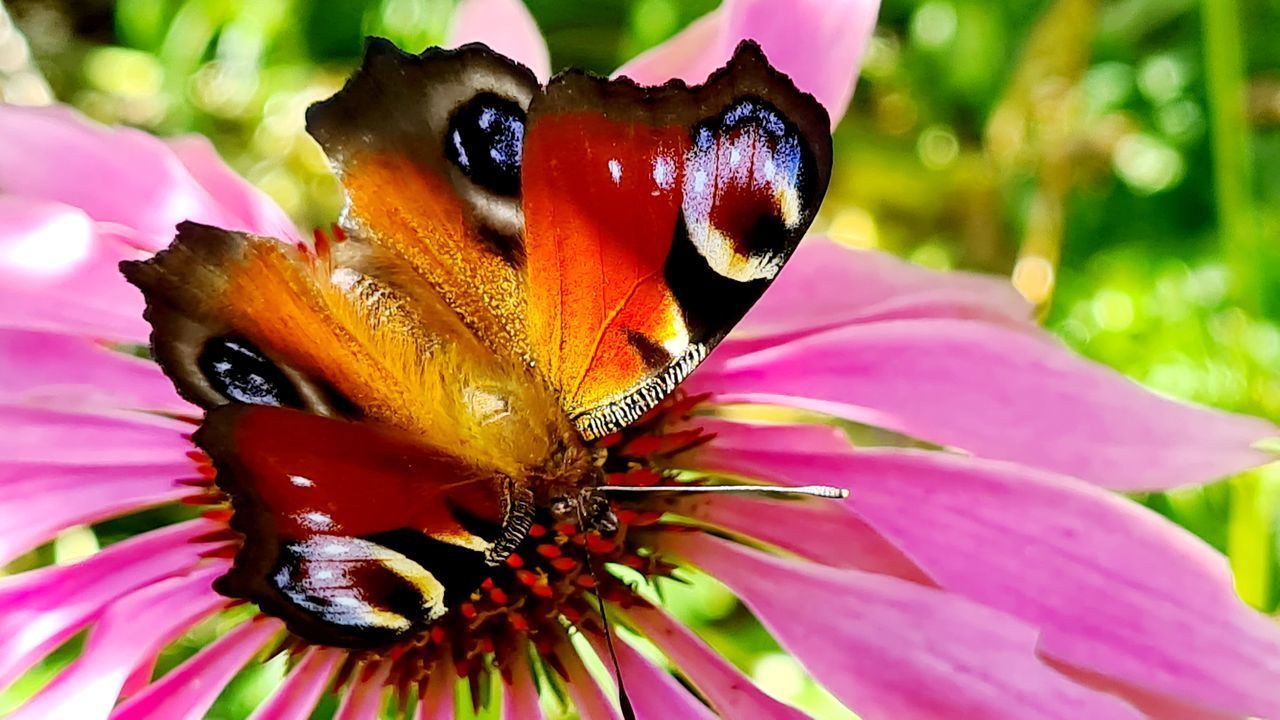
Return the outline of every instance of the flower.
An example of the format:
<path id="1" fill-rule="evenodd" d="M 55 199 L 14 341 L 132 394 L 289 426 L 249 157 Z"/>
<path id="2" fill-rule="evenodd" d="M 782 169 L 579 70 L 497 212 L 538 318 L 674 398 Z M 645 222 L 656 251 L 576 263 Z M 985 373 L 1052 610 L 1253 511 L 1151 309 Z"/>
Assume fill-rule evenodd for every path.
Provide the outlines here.
<path id="1" fill-rule="evenodd" d="M 847 503 L 797 503 L 722 496 L 689 498 L 623 517 L 643 545 L 563 544 L 573 561 L 599 556 L 660 576 L 674 563 L 696 566 L 725 582 L 819 682 L 863 717 L 1103 718 L 1280 716 L 1280 629 L 1236 599 L 1222 557 L 1174 525 L 1109 491 L 1157 489 L 1205 481 L 1267 461 L 1251 444 L 1276 432 L 1269 423 L 1163 400 L 1117 375 L 1073 356 L 1034 325 L 1028 308 L 1003 281 L 960 273 L 938 274 L 812 237 L 745 321 L 662 409 L 611 441 L 610 452 L 639 462 L 638 474 L 669 468 L 798 484 L 827 483 L 851 489 Z M 189 440 L 198 411 L 180 399 L 156 366 L 131 352 L 147 342 L 140 297 L 119 275 L 115 264 L 165 247 L 177 222 L 188 219 L 298 242 L 297 233 L 280 210 L 232 173 L 200 138 L 163 142 L 136 131 L 95 126 L 67 110 L 0 108 L 0 476 L 0 564 L 71 527 L 184 501 L 206 502 L 210 471 Z M 278 620 L 232 612 L 210 584 L 229 567 L 226 509 L 212 507 L 199 517 L 112 544 L 84 560 L 0 578 L 0 686 L 6 686 L 75 634 L 89 629 L 82 653 L 11 718 L 200 718 L 238 670 L 287 638 Z M 771 59 L 841 115 L 874 13 L 874 2 L 727 0 L 724 7 L 619 71 L 645 81 L 698 76 L 726 57 L 739 37 L 758 37 Z M 802 718 L 801 713 L 769 697 L 670 615 L 604 577 L 615 618 L 653 642 L 700 697 L 625 641 L 618 644 L 618 663 L 640 717 Z M 328 687 L 342 692 L 340 718 L 373 717 L 417 649 L 371 658 L 292 642 L 296 664 L 258 713 L 263 717 L 307 717 Z M 487 40 L 547 77 L 547 51 L 523 7 L 508 0 L 472 0 L 461 7 L 455 39 Z M 750 423 L 717 410 L 746 402 L 822 412 L 924 442 L 853 447 L 842 433 L 823 425 Z M 552 642 L 537 649 L 584 718 L 615 718 L 611 690 L 588 674 L 576 648 L 548 629 Z M 232 627 L 188 661 L 153 680 L 156 655 L 197 623 L 222 615 Z M 541 717 L 536 682 L 527 662 L 511 662 L 500 698 L 504 718 Z M 481 666 L 436 663 L 417 717 L 450 717 L 454 669 L 479 683 Z M 602 650 L 584 595 L 556 590 L 564 614 L 583 617 L 587 642 Z M 723 532 L 679 532 L 656 511 L 672 510 Z M 516 557 L 555 568 L 534 541 Z M 494 584 L 476 602 L 503 606 L 493 591 L 524 592 Z"/>

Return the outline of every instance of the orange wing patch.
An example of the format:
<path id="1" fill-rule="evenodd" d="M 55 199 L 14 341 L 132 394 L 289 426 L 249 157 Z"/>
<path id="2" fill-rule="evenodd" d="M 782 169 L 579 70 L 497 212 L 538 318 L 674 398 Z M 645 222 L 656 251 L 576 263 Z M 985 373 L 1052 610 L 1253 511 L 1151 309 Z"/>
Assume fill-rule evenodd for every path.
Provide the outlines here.
<path id="1" fill-rule="evenodd" d="M 374 273 L 380 272 L 378 254 L 362 258 L 351 250 L 365 244 L 401 259 L 429 286 L 493 349 L 527 359 L 524 290 L 521 275 L 523 216 L 518 194 L 525 110 L 539 85 L 529 70 L 477 44 L 450 51 L 432 47 L 420 55 L 406 54 L 384 39 L 370 38 L 361 67 L 338 94 L 309 108 L 306 127 L 328 155 L 348 198 L 341 222 L 352 239 L 346 261 Z"/>

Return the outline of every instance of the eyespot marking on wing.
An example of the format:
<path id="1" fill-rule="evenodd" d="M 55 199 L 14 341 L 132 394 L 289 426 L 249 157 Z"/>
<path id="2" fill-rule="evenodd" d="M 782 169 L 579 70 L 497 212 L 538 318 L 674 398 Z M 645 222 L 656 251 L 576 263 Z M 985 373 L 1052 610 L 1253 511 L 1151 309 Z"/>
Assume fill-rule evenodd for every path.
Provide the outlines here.
<path id="1" fill-rule="evenodd" d="M 773 104 L 759 98 L 748 97 L 736 100 L 720 114 L 700 122 L 692 131 L 690 148 L 686 154 L 682 209 L 686 231 L 694 246 L 716 273 L 739 282 L 775 278 L 788 256 L 790 248 L 777 240 L 797 232 L 812 220 L 815 161 L 800 132 Z"/>
<path id="2" fill-rule="evenodd" d="M 250 404 L 302 407 L 303 403 L 294 385 L 279 368 L 252 343 L 243 338 L 235 336 L 221 336 L 208 339 L 197 358 L 198 366 L 212 388 L 228 400 Z"/>
<path id="3" fill-rule="evenodd" d="M 520 189 L 520 175 L 526 114 L 524 108 L 514 101 L 491 92 L 481 92 L 459 107 L 451 114 L 444 146 L 446 155 L 470 181 L 494 194 L 506 197 L 518 197 Z"/>

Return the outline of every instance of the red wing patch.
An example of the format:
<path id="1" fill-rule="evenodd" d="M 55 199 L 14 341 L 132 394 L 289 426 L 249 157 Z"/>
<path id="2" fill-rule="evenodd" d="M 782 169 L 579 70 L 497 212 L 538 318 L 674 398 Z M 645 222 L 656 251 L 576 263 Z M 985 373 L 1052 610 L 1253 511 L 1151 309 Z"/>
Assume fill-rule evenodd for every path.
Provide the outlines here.
<path id="1" fill-rule="evenodd" d="M 418 630 L 441 615 L 455 596 L 469 594 L 486 570 L 484 553 L 501 526 L 503 489 L 497 478 L 480 476 L 453 457 L 429 449 L 402 433 L 367 423 L 352 423 L 279 407 L 231 404 L 212 410 L 194 440 L 215 462 L 218 486 L 230 496 L 234 512 L 232 526 L 246 537 L 233 569 L 218 581 L 220 593 L 252 599 L 264 610 L 285 620 L 293 631 L 317 643 L 346 646 L 376 646 Z"/>

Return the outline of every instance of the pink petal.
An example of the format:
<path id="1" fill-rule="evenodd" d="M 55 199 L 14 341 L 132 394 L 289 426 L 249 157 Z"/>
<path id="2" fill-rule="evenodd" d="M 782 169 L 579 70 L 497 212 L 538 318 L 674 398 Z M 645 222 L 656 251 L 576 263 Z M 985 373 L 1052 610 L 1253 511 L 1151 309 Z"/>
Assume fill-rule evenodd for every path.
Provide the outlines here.
<path id="1" fill-rule="evenodd" d="M 822 332 L 749 354 L 716 353 L 685 383 L 690 392 L 715 392 L 717 402 L 762 402 L 819 410 L 983 455 L 1075 476 L 1106 487 L 1129 490 L 1162 488 L 1211 480 L 1268 461 L 1270 456 L 1249 446 L 1276 433 L 1276 427 L 1262 420 L 1181 404 L 1153 394 L 1117 373 L 1077 357 L 1055 343 L 987 323 L 925 319 L 854 325 Z"/>
<path id="2" fill-rule="evenodd" d="M 129 466 L 83 466 L 46 464 L 0 464 L 0 566 L 50 539 L 59 532 L 73 526 L 91 523 L 179 499 L 194 492 L 192 488 L 176 485 L 176 479 L 195 476 L 194 462 L 185 460 L 164 464 Z"/>
<path id="3" fill-rule="evenodd" d="M 209 584 L 221 569 L 212 567 L 186 576 L 169 578 L 130 594 L 109 607 L 89 635 L 82 655 L 33 698 L 9 716 L 9 720 L 46 720 L 53 718 L 84 720 L 106 719 L 111 712 L 124 682 L 135 666 L 151 657 L 167 644 L 201 620 L 227 604 L 227 600 L 215 594 Z"/>
<path id="4" fill-rule="evenodd" d="M 10 139 L 0 144 L 0 192 L 34 201 L 51 200 L 80 208 L 95 221 L 116 223 L 136 231 L 149 249 L 160 249 L 173 238 L 175 224 L 187 219 L 237 230 L 249 230 L 234 213 L 226 211 L 187 170 L 165 143 L 143 132 L 127 128 L 109 128 L 90 121 L 64 107 L 33 108 L 0 105 L 0 138 Z"/>
<path id="5" fill-rule="evenodd" d="M 786 450 L 803 449 L 810 452 L 842 452 L 851 446 L 849 438 L 843 431 L 836 427 L 812 424 L 774 424 L 741 422 L 713 416 L 695 416 L 687 422 L 689 428 L 699 428 L 705 433 L 714 436 L 713 440 L 694 451 L 690 456 L 696 459 L 697 453 L 704 447 L 726 452 L 736 449 L 771 450 Z M 689 468 L 697 469 L 696 463 Z"/>
<path id="6" fill-rule="evenodd" d="M 502 720 L 540 720 L 544 717 L 539 700 L 538 691 L 526 662 L 516 661 L 511 666 L 512 681 L 504 687 L 502 699 L 502 708 L 500 716 Z"/>
<path id="7" fill-rule="evenodd" d="M 625 611 L 625 615 L 631 626 L 657 646 L 724 718 L 751 718 L 755 720 L 806 720 L 805 714 L 768 696 L 722 656 L 708 646 L 690 630 L 658 608 L 636 608 Z"/>
<path id="8" fill-rule="evenodd" d="M 670 547 L 731 587 L 783 645 L 835 696 L 864 718 L 1083 718 L 1140 718 L 1134 710 L 1118 700 L 1075 684 L 1043 663 L 1036 655 L 1035 629 L 1001 614 L 942 591 L 879 575 L 786 560 L 703 534 L 682 534 L 672 538 Z"/>
<path id="9" fill-rule="evenodd" d="M 175 413 L 196 414 L 198 409 L 179 398 L 172 384 L 155 363 L 111 349 L 82 337 L 44 332 L 0 329 L 0 401 L 47 407 L 148 409 Z"/>
<path id="10" fill-rule="evenodd" d="M 418 704 L 415 714 L 415 720 L 455 720 L 454 694 L 457 683 L 456 678 L 445 668 L 439 668 L 429 680 L 426 692 Z"/>
<path id="11" fill-rule="evenodd" d="M 658 85 L 671 78 L 679 78 L 689 82 L 700 82 L 729 59 L 739 40 L 753 39 L 760 43 L 772 64 L 790 76 L 799 88 L 813 94 L 830 111 L 833 126 L 838 123 L 850 101 L 863 54 L 874 26 L 879 0 L 800 0 L 784 3 L 767 0 L 725 0 L 720 8 L 694 23 L 669 41 L 634 58 L 616 71 L 643 84 Z"/>
<path id="12" fill-rule="evenodd" d="M 796 483 L 830 483 L 850 488 L 847 506 L 915 561 L 940 587 L 1025 620 L 1041 630 L 1040 650 L 1056 660 L 1215 711 L 1261 716 L 1280 716 L 1280 628 L 1244 605 L 1234 593 L 1225 559 L 1189 533 L 1135 503 L 1075 480 L 1003 463 L 922 451 L 877 450 L 820 455 L 770 452 L 739 452 L 716 463 L 731 471 Z"/>
<path id="13" fill-rule="evenodd" d="M 447 45 L 453 47 L 472 42 L 484 43 L 494 50 L 528 67 L 540 81 L 545 83 L 551 76 L 549 51 L 535 22 L 522 0 L 463 0 L 456 6 Z"/>
<path id="14" fill-rule="evenodd" d="M 764 501 L 757 498 L 704 495 L 681 499 L 673 509 L 679 513 L 760 540 L 818 562 L 888 574 L 926 584 L 933 584 L 920 568 L 874 529 L 837 504 L 827 501 Z M 818 425 L 773 425 L 753 424 L 700 416 L 692 419 L 689 424 L 715 436 L 713 440 L 680 457 L 677 461 L 681 468 L 694 470 L 723 468 L 726 464 L 719 458 L 736 456 L 739 452 L 800 451 L 811 453 L 842 453 L 852 448 L 848 437 L 840 429 Z M 770 523 L 760 523 L 761 516 L 771 517 Z"/>
<path id="15" fill-rule="evenodd" d="M 250 720 L 308 720 L 311 716 L 328 685 L 338 662 L 344 655 L 343 651 L 327 648 L 311 648 L 266 701 L 256 709 Z"/>
<path id="16" fill-rule="evenodd" d="M 144 305 L 141 294 L 125 282 L 117 267 L 120 260 L 138 257 L 138 252 L 126 246 L 118 232 L 91 221 L 81 210 L 67 205 L 0 194 L 0 327 L 38 329 L 87 335 L 124 342 L 145 343 L 150 330 L 142 315 Z"/>
<path id="17" fill-rule="evenodd" d="M 234 219 L 235 229 L 296 243 L 301 239 L 295 226 L 285 212 L 268 196 L 241 177 L 225 163 L 207 138 L 196 134 L 168 140 L 169 148 L 190 174 L 218 204 L 222 210 Z"/>
<path id="18" fill-rule="evenodd" d="M 615 639 L 615 647 L 618 665 L 638 720 L 665 720 L 678 717 L 682 720 L 715 720 L 718 716 L 700 701 L 668 672 L 649 661 L 628 645 Z M 609 666 L 610 658 L 608 647 L 602 637 L 592 634 L 590 640 L 598 656 Z"/>
<path id="19" fill-rule="evenodd" d="M 111 715 L 111 720 L 148 720 L 154 718 L 169 720 L 200 720 L 234 676 L 254 659 L 258 652 L 283 629 L 283 625 L 274 619 L 261 618 L 244 623 L 227 633 L 119 707 Z"/>
<path id="20" fill-rule="evenodd" d="M 1079 682 L 1086 685 L 1120 697 L 1152 720 L 1239 720 L 1239 714 L 1213 712 L 1201 707 L 1193 706 L 1171 697 L 1132 686 L 1105 676 L 1080 670 L 1060 663 L 1055 663 L 1050 658 L 1049 663 L 1060 671 Z"/>
<path id="21" fill-rule="evenodd" d="M 0 616 L 0 689 L 6 686 L 49 652 L 88 624 L 120 597 L 170 576 L 186 572 L 200 561 L 200 553 L 208 548 L 191 542 L 217 527 L 203 519 L 146 533 L 113 545 L 78 563 L 32 571 L 0 579 L 0 606 L 5 610 Z"/>
<path id="22" fill-rule="evenodd" d="M 193 448 L 186 434 L 195 429 L 192 425 L 170 419 L 135 413 L 92 414 L 0 404 L 0 426 L 6 430 L 0 434 L 0 463 L 111 465 L 131 465 L 175 462 Z"/>
<path id="23" fill-rule="evenodd" d="M 974 319 L 1033 329 L 1032 308 L 1005 278 L 962 272 L 941 273 L 916 266 L 887 253 L 853 249 L 822 237 L 808 237 L 803 241 L 769 290 L 734 329 L 730 342 L 763 337 L 789 337 L 843 325 L 889 319 L 938 318 Z"/>
<path id="24" fill-rule="evenodd" d="M 743 497 L 721 496 L 701 496 L 696 499 L 686 500 L 677 506 L 679 514 L 761 541 L 819 563 L 886 574 L 924 584 L 934 584 L 921 569 L 873 528 L 838 505 L 829 501 L 770 501 Z M 769 522 L 761 522 L 762 517 L 770 518 Z"/>
<path id="25" fill-rule="evenodd" d="M 386 681 L 390 673 L 391 663 L 381 663 L 370 670 L 366 668 L 359 673 L 345 693 L 341 704 L 333 720 L 378 720 L 387 692 Z"/>
<path id="26" fill-rule="evenodd" d="M 567 646 L 557 653 L 567 673 L 566 687 L 578 717 L 594 720 L 621 720 L 621 716 L 612 699 L 612 691 L 608 695 L 588 672 L 577 652 L 571 647 Z"/>

